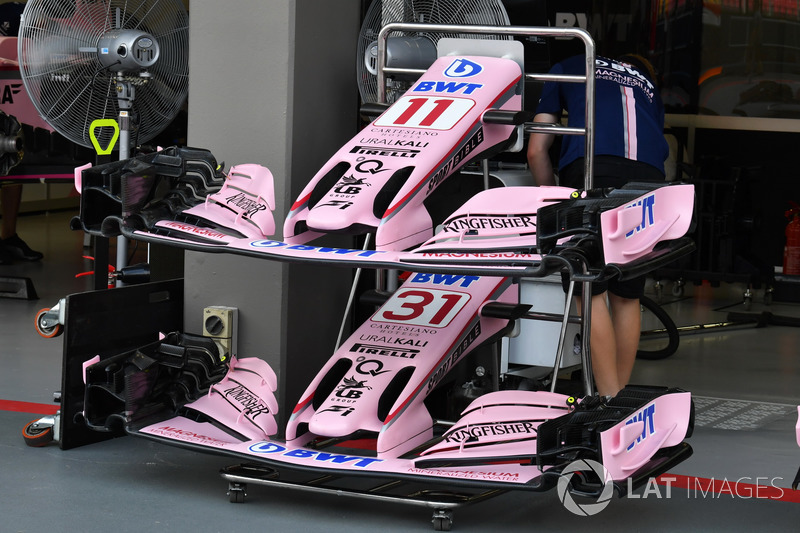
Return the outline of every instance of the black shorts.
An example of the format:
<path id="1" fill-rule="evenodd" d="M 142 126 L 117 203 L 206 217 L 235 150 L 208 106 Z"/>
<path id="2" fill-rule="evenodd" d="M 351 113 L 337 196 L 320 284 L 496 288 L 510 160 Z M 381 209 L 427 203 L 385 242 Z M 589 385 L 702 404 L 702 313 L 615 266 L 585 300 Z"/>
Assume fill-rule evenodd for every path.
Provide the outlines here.
<path id="1" fill-rule="evenodd" d="M 628 299 L 640 299 L 644 292 L 646 281 L 646 276 L 639 277 L 623 281 L 616 279 L 592 283 L 592 295 L 594 296 L 608 291 L 617 296 Z M 562 286 L 565 293 L 568 291 L 569 277 L 568 273 L 562 273 Z M 582 283 L 576 281 L 576 286 L 574 292 L 576 296 L 582 296 Z"/>
<path id="2" fill-rule="evenodd" d="M 630 181 L 649 182 L 662 182 L 665 178 L 658 169 L 648 164 L 616 156 L 609 156 L 601 155 L 595 157 L 593 187 L 598 188 L 614 187 L 619 188 Z M 593 283 L 592 294 L 597 295 L 608 291 L 622 298 L 638 299 L 643 295 L 646 279 L 642 277 L 621 281 L 614 279 L 607 281 Z M 584 160 L 581 158 L 569 164 L 559 172 L 559 185 L 583 190 L 585 184 L 584 173 Z M 562 274 L 562 283 L 565 293 L 568 288 L 569 276 Z M 582 287 L 578 284 L 575 294 L 580 296 Z"/>
<path id="3" fill-rule="evenodd" d="M 595 156 L 594 167 L 593 188 L 600 188 L 612 187 L 619 188 L 630 181 L 647 182 L 663 182 L 666 178 L 658 169 L 648 164 L 616 156 L 601 156 Z M 585 184 L 584 171 L 584 160 L 581 158 L 574 161 L 559 171 L 559 185 L 583 190 Z"/>

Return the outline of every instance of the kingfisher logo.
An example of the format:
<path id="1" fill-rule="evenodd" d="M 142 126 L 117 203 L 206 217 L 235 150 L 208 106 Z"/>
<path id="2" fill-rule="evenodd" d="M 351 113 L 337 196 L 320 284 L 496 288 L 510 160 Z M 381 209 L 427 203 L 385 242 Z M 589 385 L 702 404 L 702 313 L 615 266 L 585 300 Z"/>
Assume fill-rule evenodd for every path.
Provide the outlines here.
<path id="1" fill-rule="evenodd" d="M 460 58 L 453 61 L 444 71 L 444 75 L 450 78 L 463 78 L 475 76 L 482 72 L 483 68 L 480 64 L 463 58 Z"/>

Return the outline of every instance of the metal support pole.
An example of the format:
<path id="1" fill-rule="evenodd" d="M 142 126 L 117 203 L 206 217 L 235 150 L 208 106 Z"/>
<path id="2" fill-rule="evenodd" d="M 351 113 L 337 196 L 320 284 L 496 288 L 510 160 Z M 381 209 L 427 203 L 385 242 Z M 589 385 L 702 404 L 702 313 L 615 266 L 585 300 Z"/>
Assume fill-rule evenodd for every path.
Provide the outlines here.
<path id="1" fill-rule="evenodd" d="M 133 100 L 135 96 L 135 87 L 129 82 L 123 80 L 120 73 L 116 87 L 118 95 L 117 100 L 120 109 L 118 118 L 119 132 L 119 159 L 123 161 L 129 158 L 131 145 L 130 136 L 130 111 L 133 105 Z M 120 270 L 126 266 L 128 261 L 128 239 L 120 235 L 116 239 L 116 258 L 115 269 Z M 122 281 L 118 279 L 115 286 L 120 287 L 124 285 Z"/>
<path id="2" fill-rule="evenodd" d="M 566 335 L 567 326 L 570 321 L 570 312 L 574 289 L 575 282 L 570 280 L 565 300 L 565 305 L 558 343 L 556 358 L 553 369 L 553 375 L 550 392 L 555 392 L 557 380 L 557 376 L 560 369 L 563 358 L 564 350 L 564 343 Z M 581 325 L 583 322 L 581 318 Z"/>
<path id="3" fill-rule="evenodd" d="M 585 136 L 585 152 L 588 156 L 584 158 L 585 189 L 591 189 L 593 184 L 594 161 L 593 163 L 594 145 L 595 94 L 595 44 L 589 32 L 578 28 L 532 27 L 432 24 L 392 23 L 383 27 L 378 34 L 377 73 L 377 96 L 379 102 L 386 103 L 386 73 L 401 73 L 424 72 L 423 70 L 390 68 L 386 66 L 387 59 L 386 55 L 388 36 L 394 32 L 441 33 L 453 33 L 487 35 L 524 36 L 534 36 L 564 38 L 577 38 L 583 41 L 586 59 L 584 76 L 540 74 L 524 74 L 527 80 L 585 82 L 586 103 L 585 118 L 585 128 L 581 131 Z M 537 131 L 528 127 L 524 131 Z"/>
<path id="4" fill-rule="evenodd" d="M 585 396 L 591 396 L 595 394 L 591 356 L 591 347 L 590 343 L 591 333 L 591 310 L 592 298 L 591 294 L 592 286 L 592 282 L 582 282 L 583 297 L 581 299 L 582 315 L 582 326 L 581 330 L 582 342 L 582 351 L 581 355 L 583 370 L 584 392 Z"/>

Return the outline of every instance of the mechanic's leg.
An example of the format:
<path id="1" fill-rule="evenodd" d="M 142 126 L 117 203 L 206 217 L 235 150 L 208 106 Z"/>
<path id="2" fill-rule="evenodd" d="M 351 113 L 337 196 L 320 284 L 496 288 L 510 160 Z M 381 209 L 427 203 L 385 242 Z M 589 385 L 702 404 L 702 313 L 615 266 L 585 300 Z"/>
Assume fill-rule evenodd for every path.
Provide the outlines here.
<path id="1" fill-rule="evenodd" d="M 0 227 L 0 238 L 5 239 L 12 237 L 16 232 L 16 226 L 22 193 L 22 184 L 11 184 L 3 186 L 0 192 L 0 214 L 2 214 L 2 224 Z"/>
<path id="2" fill-rule="evenodd" d="M 617 350 L 615 331 L 606 298 L 607 292 L 592 296 L 591 323 L 591 333 L 590 344 L 593 375 L 598 394 L 602 396 L 614 396 L 621 389 L 618 377 Z M 578 309 L 581 309 L 579 297 L 578 299 Z"/>
<path id="3" fill-rule="evenodd" d="M 5 185 L 0 192 L 0 212 L 2 216 L 2 222 L 0 228 L 0 264 L 10 263 L 13 259 L 21 259 L 27 261 L 35 261 L 43 259 L 43 254 L 30 248 L 16 233 L 17 221 L 22 195 L 22 184 Z"/>
<path id="4" fill-rule="evenodd" d="M 618 385 L 620 389 L 629 383 L 634 365 L 638 348 L 641 326 L 641 313 L 639 299 L 625 298 L 608 292 L 616 343 L 616 358 Z"/>

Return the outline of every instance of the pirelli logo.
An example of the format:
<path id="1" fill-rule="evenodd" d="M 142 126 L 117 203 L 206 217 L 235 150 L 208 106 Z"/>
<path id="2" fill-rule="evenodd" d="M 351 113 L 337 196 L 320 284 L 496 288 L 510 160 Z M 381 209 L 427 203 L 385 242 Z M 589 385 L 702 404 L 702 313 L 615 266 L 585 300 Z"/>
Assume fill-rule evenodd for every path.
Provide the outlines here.
<path id="1" fill-rule="evenodd" d="M 377 345 L 357 343 L 350 350 L 350 352 L 381 356 L 397 357 L 413 359 L 421 351 L 414 349 L 400 349 Z"/>
<path id="2" fill-rule="evenodd" d="M 362 146 L 355 146 L 350 151 L 350 153 L 372 156 L 397 157 L 408 158 L 415 158 L 420 152 L 420 150 L 401 148 L 393 148 Z"/>

